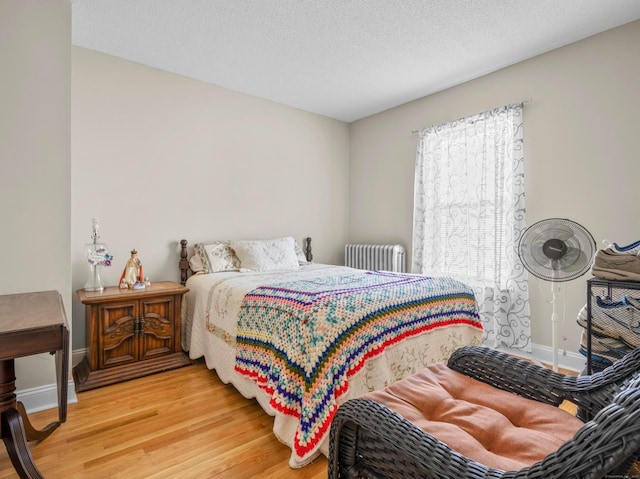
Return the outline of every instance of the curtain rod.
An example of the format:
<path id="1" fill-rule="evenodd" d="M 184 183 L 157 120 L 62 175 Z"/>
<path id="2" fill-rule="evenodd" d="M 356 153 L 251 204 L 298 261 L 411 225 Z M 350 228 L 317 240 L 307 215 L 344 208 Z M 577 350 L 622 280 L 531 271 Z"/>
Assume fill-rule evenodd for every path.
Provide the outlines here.
<path id="1" fill-rule="evenodd" d="M 527 104 L 531 103 L 533 102 L 532 98 L 529 98 L 529 99 L 521 101 L 520 103 L 524 105 Z M 414 130 L 410 132 L 412 135 L 416 134 L 420 132 L 420 130 Z"/>

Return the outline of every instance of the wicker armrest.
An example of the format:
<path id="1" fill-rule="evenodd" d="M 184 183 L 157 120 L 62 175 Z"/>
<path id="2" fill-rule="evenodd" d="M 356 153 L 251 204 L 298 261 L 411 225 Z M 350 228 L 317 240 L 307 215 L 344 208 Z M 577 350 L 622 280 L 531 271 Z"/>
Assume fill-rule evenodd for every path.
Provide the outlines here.
<path id="1" fill-rule="evenodd" d="M 579 417 L 584 420 L 592 417 L 606 405 L 612 402 L 614 396 L 623 389 L 640 367 L 640 348 L 636 349 L 603 371 L 589 376 L 567 376 L 491 348 L 476 346 L 465 346 L 455 351 L 447 362 L 450 368 L 480 381 L 527 398 L 557 406 L 564 400 L 569 400 L 579 407 Z"/>
<path id="2" fill-rule="evenodd" d="M 450 368 L 491 386 L 517 394 L 524 397 L 557 406 L 565 399 L 568 390 L 575 390 L 576 378 L 557 373 L 549 369 L 491 348 L 478 346 L 465 346 L 455 351 L 451 356 L 448 362 Z"/>
<path id="3" fill-rule="evenodd" d="M 503 477 L 568 478 L 605 478 L 618 479 L 636 477 L 627 475 L 640 456 L 640 377 L 636 374 L 621 392 L 617 393 L 610 404 L 600 410 L 597 415 L 583 426 L 572 439 L 563 444 L 558 450 L 541 461 L 513 476 L 508 473 Z M 526 471 L 526 475 L 520 474 Z"/>

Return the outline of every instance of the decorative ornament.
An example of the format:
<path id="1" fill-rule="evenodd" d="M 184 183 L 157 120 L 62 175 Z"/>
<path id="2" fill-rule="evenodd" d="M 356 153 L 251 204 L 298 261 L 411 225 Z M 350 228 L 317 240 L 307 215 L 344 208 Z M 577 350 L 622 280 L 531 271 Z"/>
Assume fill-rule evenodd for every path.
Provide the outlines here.
<path id="1" fill-rule="evenodd" d="M 87 259 L 90 269 L 89 276 L 84 286 L 84 291 L 104 291 L 104 286 L 101 277 L 101 270 L 103 266 L 110 266 L 113 258 L 109 252 L 106 244 L 97 242 L 100 237 L 99 232 L 99 225 L 97 219 L 93 217 L 92 222 L 92 233 L 91 237 L 93 242 L 85 245 L 85 250 Z"/>
<path id="2" fill-rule="evenodd" d="M 141 260 L 137 257 L 137 252 L 134 248 L 131 252 L 131 256 L 127 262 L 121 276 L 119 284 L 121 288 L 144 289 L 145 287 L 143 271 Z"/>

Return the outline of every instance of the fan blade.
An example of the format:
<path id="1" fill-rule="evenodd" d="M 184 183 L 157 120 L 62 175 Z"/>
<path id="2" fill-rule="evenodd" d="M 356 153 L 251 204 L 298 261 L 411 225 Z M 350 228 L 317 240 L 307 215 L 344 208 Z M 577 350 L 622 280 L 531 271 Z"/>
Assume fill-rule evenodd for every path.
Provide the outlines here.
<path id="1" fill-rule="evenodd" d="M 584 268 L 586 263 L 587 264 L 591 262 L 587 259 L 586 255 L 581 249 L 577 248 L 568 248 L 568 253 L 559 260 L 559 267 L 567 273 L 571 273 L 579 271 Z"/>
<path id="2" fill-rule="evenodd" d="M 544 252 L 543 245 L 536 244 L 531 247 L 525 251 L 525 258 L 529 258 L 528 262 L 529 264 L 534 263 L 546 269 L 552 269 L 552 260 Z"/>
<path id="3" fill-rule="evenodd" d="M 549 235 L 549 239 L 554 238 L 559 239 L 566 242 L 570 238 L 575 236 L 572 228 L 567 225 L 562 225 L 558 224 L 560 225 L 555 225 L 551 228 L 544 232 Z"/>

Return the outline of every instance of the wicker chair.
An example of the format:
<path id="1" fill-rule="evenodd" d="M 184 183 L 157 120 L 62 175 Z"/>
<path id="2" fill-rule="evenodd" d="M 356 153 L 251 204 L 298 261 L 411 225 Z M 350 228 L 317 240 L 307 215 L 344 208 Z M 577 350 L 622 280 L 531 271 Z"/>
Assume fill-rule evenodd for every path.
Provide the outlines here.
<path id="1" fill-rule="evenodd" d="M 488 348 L 468 346 L 455 351 L 448 362 L 449 368 L 493 386 L 538 401 L 557 406 L 567 399 L 578 406 L 578 417 L 584 421 L 592 418 L 571 439 L 541 461 L 518 471 L 504 471 L 490 468 L 461 455 L 386 407 L 369 399 L 351 399 L 341 406 L 332 423 L 329 450 L 329 478 L 423 478 L 427 479 L 498 478 L 583 479 L 635 477 L 627 475 L 640 455 L 640 347 L 602 372 L 580 377 L 567 376 Z"/>

